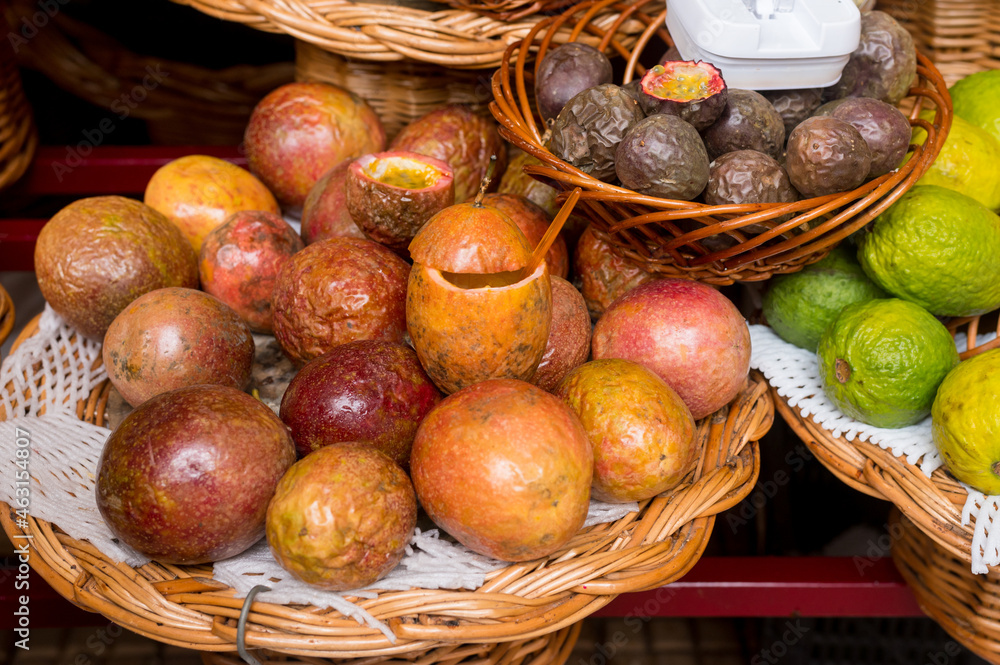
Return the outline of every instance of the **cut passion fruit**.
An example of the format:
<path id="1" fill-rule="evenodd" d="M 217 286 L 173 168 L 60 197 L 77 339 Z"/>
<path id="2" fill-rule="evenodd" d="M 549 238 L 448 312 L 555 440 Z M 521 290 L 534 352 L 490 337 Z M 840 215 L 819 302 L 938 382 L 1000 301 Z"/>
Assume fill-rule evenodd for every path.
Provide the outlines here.
<path id="1" fill-rule="evenodd" d="M 642 78 L 640 85 L 640 104 L 646 114 L 663 113 L 677 116 L 693 125 L 699 131 L 706 128 L 716 121 L 726 106 L 728 98 L 728 91 L 720 71 L 710 64 L 702 61 L 667 61 L 648 70 Z"/>
<path id="2" fill-rule="evenodd" d="M 551 322 L 551 290 L 548 268 L 544 262 L 528 276 L 522 278 L 521 271 L 531 261 L 531 248 L 525 236 L 511 219 L 495 208 L 482 205 L 482 192 L 474 203 L 455 204 L 435 215 L 417 234 L 409 248 L 414 263 L 409 277 L 406 308 L 407 328 L 421 364 L 438 387 L 449 394 L 480 381 L 492 378 L 532 379 L 544 352 Z"/>
<path id="3" fill-rule="evenodd" d="M 397 250 L 403 250 L 424 223 L 434 215 L 454 203 L 455 197 L 454 177 L 451 167 L 441 160 L 407 151 L 391 151 L 361 156 L 349 166 L 346 183 L 346 199 L 347 207 L 354 221 L 369 238 Z"/>

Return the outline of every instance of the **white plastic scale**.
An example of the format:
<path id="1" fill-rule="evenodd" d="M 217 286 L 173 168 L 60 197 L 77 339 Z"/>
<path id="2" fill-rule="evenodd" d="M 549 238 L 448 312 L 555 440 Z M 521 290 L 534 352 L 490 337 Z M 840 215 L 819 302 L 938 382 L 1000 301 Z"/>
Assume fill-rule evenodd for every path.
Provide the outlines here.
<path id="1" fill-rule="evenodd" d="M 728 87 L 761 90 L 825 87 L 838 81 L 851 53 L 858 47 L 860 35 L 860 11 L 852 0 L 666 0 L 667 10 L 666 24 L 684 60 L 702 60 L 713 64 L 721 71 Z"/>

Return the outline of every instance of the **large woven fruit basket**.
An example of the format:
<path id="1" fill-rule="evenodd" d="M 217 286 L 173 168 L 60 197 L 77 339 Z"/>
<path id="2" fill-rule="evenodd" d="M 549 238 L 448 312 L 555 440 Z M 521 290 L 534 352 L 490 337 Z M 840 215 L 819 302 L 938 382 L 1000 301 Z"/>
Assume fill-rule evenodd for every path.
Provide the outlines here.
<path id="1" fill-rule="evenodd" d="M 665 27 L 665 9 L 662 0 L 642 0 L 629 4 L 608 0 L 587 0 L 554 17 L 542 19 L 524 39 L 508 48 L 493 81 L 494 103 L 491 108 L 505 138 L 544 163 L 524 168 L 528 173 L 548 180 L 563 189 L 583 188 L 580 209 L 600 231 L 604 231 L 618 252 L 650 271 L 700 280 L 719 285 L 765 280 L 773 275 L 794 272 L 826 255 L 835 245 L 867 224 L 918 181 L 938 153 L 950 127 L 952 110 L 944 78 L 927 58 L 918 54 L 918 80 L 899 105 L 907 110 L 911 125 L 923 127 L 930 135 L 924 144 L 910 147 L 909 158 L 901 168 L 864 183 L 855 190 L 787 203 L 718 206 L 646 196 L 599 180 L 556 157 L 547 148 L 545 126 L 534 110 L 534 72 L 554 42 L 554 36 L 571 27 L 573 40 L 585 34 L 600 38 L 601 45 L 627 59 L 621 84 L 641 75 L 673 42 Z M 633 46 L 623 42 L 620 27 L 636 20 L 646 27 Z M 612 7 L 620 14 L 611 28 L 598 25 L 591 18 Z M 918 117 L 922 109 L 934 110 L 931 123 Z"/>
<path id="2" fill-rule="evenodd" d="M 717 514 L 739 503 L 752 489 L 759 471 L 758 441 L 773 422 L 773 405 L 762 376 L 753 372 L 734 402 L 698 422 L 697 435 L 702 452 L 698 466 L 676 491 L 641 503 L 638 510 L 612 522 L 584 528 L 561 549 L 545 559 L 500 567 L 485 575 L 485 584 L 474 591 L 416 589 L 380 592 L 353 601 L 392 632 L 394 641 L 383 632 L 332 609 L 252 601 L 245 629 L 246 648 L 264 648 L 281 653 L 327 658 L 350 658 L 398 656 L 450 645 L 528 640 L 566 628 L 608 603 L 618 594 L 656 588 L 682 577 L 703 554 Z M 3 507 L 0 522 L 11 537 L 32 536 L 32 568 L 63 596 L 83 608 L 100 613 L 124 627 L 160 641 L 202 651 L 232 651 L 237 648 L 238 618 L 246 601 L 213 577 L 213 567 L 164 565 L 154 562 L 134 568 L 110 559 L 90 543 L 69 536 L 55 524 Z M 32 339 L 38 355 L 25 360 L 15 353 L 6 360 L 0 382 L 0 405 L 9 405 L 0 416 L 0 431 L 57 417 L 103 426 L 111 385 L 103 376 L 98 345 L 77 339 L 73 331 L 47 311 L 28 325 L 17 338 L 14 349 Z M 68 367 L 90 377 L 94 386 L 78 399 L 56 390 L 54 377 Z M 84 481 L 93 470 L 74 470 Z M 32 459 L 42 459 L 45 453 L 33 450 Z M 35 489 L 44 493 L 44 476 Z M 93 491 L 91 482 L 83 482 L 84 491 Z"/>

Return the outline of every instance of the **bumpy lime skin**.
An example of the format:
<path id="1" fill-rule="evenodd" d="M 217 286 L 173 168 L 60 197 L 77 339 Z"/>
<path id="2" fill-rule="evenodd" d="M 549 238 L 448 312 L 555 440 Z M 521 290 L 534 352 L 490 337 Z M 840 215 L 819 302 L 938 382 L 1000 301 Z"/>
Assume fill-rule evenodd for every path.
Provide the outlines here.
<path id="1" fill-rule="evenodd" d="M 806 350 L 815 351 L 823 332 L 847 304 L 890 296 L 866 276 L 857 261 L 851 247 L 842 244 L 822 260 L 796 273 L 778 276 L 772 279 L 763 300 L 763 312 L 769 326 L 784 340 Z"/>
<path id="2" fill-rule="evenodd" d="M 942 456 L 949 471 L 959 480 L 989 495 L 1000 494 L 1000 476 L 994 468 L 1000 461 L 1000 349 L 995 349 L 963 362 L 950 372 L 940 386 L 932 407 L 932 438 Z"/>
<path id="3" fill-rule="evenodd" d="M 970 197 L 936 185 L 922 185 L 913 188 L 877 218 L 870 232 L 861 238 L 858 257 L 862 267 L 872 280 L 892 295 L 915 303 L 937 316 L 975 316 L 1000 307 L 1000 217 Z"/>
<path id="4" fill-rule="evenodd" d="M 929 415 L 939 384 L 959 361 L 957 350 L 948 331 L 940 321 L 917 305 L 900 299 L 890 298 L 857 303 L 845 307 L 821 338 L 817 353 L 824 394 L 845 414 L 861 422 L 880 428 L 900 428 L 918 423 Z"/>

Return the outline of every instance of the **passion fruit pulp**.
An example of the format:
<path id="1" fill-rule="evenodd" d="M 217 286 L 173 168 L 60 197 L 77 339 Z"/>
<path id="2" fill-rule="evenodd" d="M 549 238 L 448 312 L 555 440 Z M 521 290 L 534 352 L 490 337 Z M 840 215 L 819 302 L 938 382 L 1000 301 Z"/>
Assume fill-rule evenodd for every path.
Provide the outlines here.
<path id="1" fill-rule="evenodd" d="M 702 61 L 667 61 L 648 70 L 640 81 L 640 103 L 646 114 L 663 113 L 680 117 L 700 131 L 716 121 L 727 105 L 728 91 L 720 71 L 710 64 Z"/>

